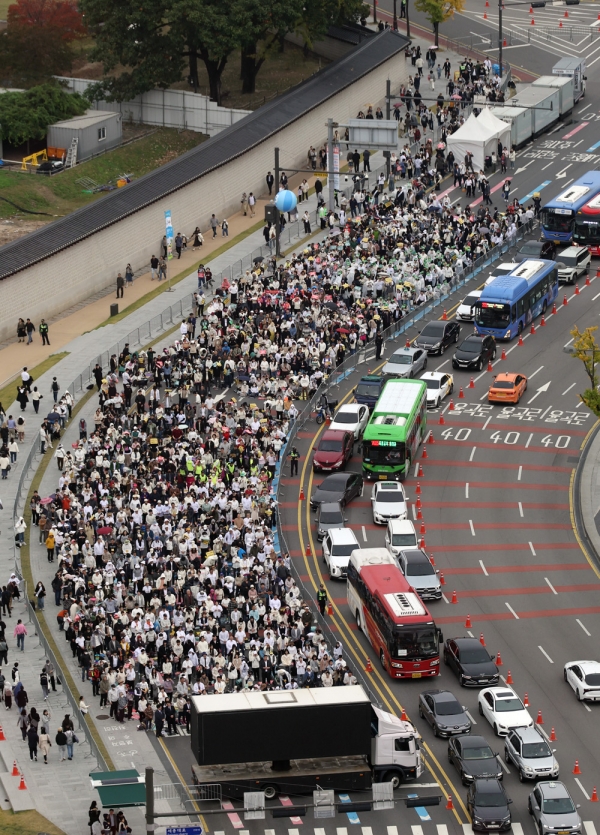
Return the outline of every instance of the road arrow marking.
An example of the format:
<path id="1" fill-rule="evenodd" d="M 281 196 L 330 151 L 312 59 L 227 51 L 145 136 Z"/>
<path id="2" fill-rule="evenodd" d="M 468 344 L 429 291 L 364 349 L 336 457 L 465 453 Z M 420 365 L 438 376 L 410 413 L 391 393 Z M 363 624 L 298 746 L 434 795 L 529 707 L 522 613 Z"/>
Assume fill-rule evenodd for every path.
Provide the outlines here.
<path id="1" fill-rule="evenodd" d="M 532 398 L 528 401 L 528 405 L 532 403 L 541 393 L 545 392 L 549 389 L 550 385 L 550 381 L 538 388 L 536 394 L 534 394 Z"/>
<path id="2" fill-rule="evenodd" d="M 535 160 L 533 158 L 531 161 L 524 166 L 517 169 L 513 176 L 515 176 L 520 173 L 526 170 Z"/>
<path id="3" fill-rule="evenodd" d="M 570 168 L 572 164 L 571 164 L 567 166 L 561 171 L 561 172 L 554 176 L 557 179 L 566 177 L 566 171 Z"/>

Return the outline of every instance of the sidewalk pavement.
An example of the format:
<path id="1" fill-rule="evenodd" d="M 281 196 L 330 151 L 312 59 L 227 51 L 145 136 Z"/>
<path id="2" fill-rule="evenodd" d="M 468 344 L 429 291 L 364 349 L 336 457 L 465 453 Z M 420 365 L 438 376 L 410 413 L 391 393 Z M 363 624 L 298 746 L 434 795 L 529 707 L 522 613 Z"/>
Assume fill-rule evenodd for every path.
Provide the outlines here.
<path id="1" fill-rule="evenodd" d="M 579 501 L 582 521 L 588 537 L 594 549 L 596 559 L 600 554 L 600 431 L 596 431 L 588 445 L 584 450 L 584 462 L 579 482 L 579 491 L 574 497 L 574 501 Z"/>

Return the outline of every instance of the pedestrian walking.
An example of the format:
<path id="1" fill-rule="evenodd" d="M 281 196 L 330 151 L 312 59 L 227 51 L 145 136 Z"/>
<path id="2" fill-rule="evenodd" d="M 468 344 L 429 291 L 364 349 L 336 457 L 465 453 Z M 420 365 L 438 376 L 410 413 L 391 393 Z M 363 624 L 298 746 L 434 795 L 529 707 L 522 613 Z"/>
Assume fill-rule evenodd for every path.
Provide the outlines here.
<path id="1" fill-rule="evenodd" d="M 2 480 L 6 480 L 10 469 L 10 459 L 7 453 L 5 452 L 0 454 L 0 466 L 1 476 Z"/>
<path id="2" fill-rule="evenodd" d="M 39 741 L 38 743 L 39 749 L 43 756 L 43 760 L 45 764 L 48 764 L 48 758 L 49 750 L 52 744 L 48 733 L 42 730 L 39 734 Z"/>
<path id="3" fill-rule="evenodd" d="M 9 444 L 8 449 L 10 460 L 11 465 L 16 463 L 19 449 L 16 439 L 13 439 Z"/>
<path id="4" fill-rule="evenodd" d="M 14 528 L 16 536 L 16 544 L 18 548 L 22 547 L 24 543 L 25 533 L 27 526 L 23 516 L 19 516 L 15 524 Z"/>
<path id="5" fill-rule="evenodd" d="M 17 726 L 20 730 L 22 734 L 22 740 L 26 742 L 27 736 L 27 732 L 28 724 L 27 713 L 25 708 L 20 708 L 17 721 Z"/>
<path id="6" fill-rule="evenodd" d="M 72 728 L 67 729 L 65 732 L 67 753 L 69 761 L 73 759 L 74 749 L 74 744 L 79 742 L 78 738 Z"/>
<path id="7" fill-rule="evenodd" d="M 213 234 L 213 238 L 217 237 L 217 230 L 220 224 L 214 213 L 211 216 L 210 222 L 210 226 L 212 230 Z M 243 213 L 246 214 L 246 212 Z"/>
<path id="8" fill-rule="evenodd" d="M 27 329 L 26 331 L 25 321 L 23 318 L 19 318 L 17 326 L 17 332 L 18 342 L 24 342 L 27 335 Z"/>
<path id="9" fill-rule="evenodd" d="M 29 400 L 27 392 L 25 386 L 19 386 L 17 396 L 16 398 L 20 405 L 22 411 L 24 411 Z"/>
<path id="10" fill-rule="evenodd" d="M 46 345 L 50 346 L 49 337 L 49 327 L 44 318 L 42 318 L 38 329 L 40 334 L 42 338 L 42 345 Z"/>
<path id="11" fill-rule="evenodd" d="M 48 678 L 46 671 L 44 666 L 40 675 L 40 685 L 42 689 L 43 697 L 44 701 L 46 701 L 49 695 Z"/>
<path id="12" fill-rule="evenodd" d="M 53 397 L 55 405 L 58 401 L 58 394 L 60 390 L 60 386 L 57 381 L 57 377 L 53 377 L 51 385 L 51 390 Z"/>
<path id="13" fill-rule="evenodd" d="M 228 237 L 229 235 L 229 229 L 228 222 L 225 218 L 221 223 L 222 237 Z"/>
<path id="14" fill-rule="evenodd" d="M 60 755 L 60 760 L 61 762 L 66 760 L 67 748 L 67 738 L 61 726 L 57 732 L 55 739 Z"/>
<path id="15" fill-rule="evenodd" d="M 35 588 L 34 595 L 36 598 L 38 609 L 43 610 L 44 608 L 46 592 L 45 587 L 42 581 L 38 581 L 38 582 Z"/>
<path id="16" fill-rule="evenodd" d="M 27 333 L 27 345 L 31 344 L 33 341 L 33 334 L 36 330 L 34 325 L 28 317 L 25 324 L 25 328 Z"/>
<path id="17" fill-rule="evenodd" d="M 241 203 L 242 211 L 244 216 L 247 216 L 248 206 L 248 198 L 246 193 L 245 192 L 242 194 Z"/>
<path id="18" fill-rule="evenodd" d="M 159 259 L 154 255 L 152 255 L 150 261 L 151 277 L 151 281 L 158 277 L 158 273 Z"/>
<path id="19" fill-rule="evenodd" d="M 37 761 L 37 751 L 39 739 L 37 728 L 32 725 L 27 729 L 27 738 L 29 750 L 30 758 L 33 762 L 33 760 Z"/>
<path id="20" fill-rule="evenodd" d="M 56 685 L 55 670 L 51 662 L 48 658 L 45 665 L 45 670 L 49 680 L 53 692 L 56 692 Z"/>
<path id="21" fill-rule="evenodd" d="M 248 205 L 250 212 L 250 216 L 253 217 L 255 216 L 256 199 L 252 192 L 250 192 L 248 196 Z"/>
<path id="22" fill-rule="evenodd" d="M 125 281 L 120 271 L 117 276 L 116 283 L 117 290 L 116 291 L 116 298 L 123 298 L 124 288 Z"/>
<path id="23" fill-rule="evenodd" d="M 15 627 L 13 635 L 17 640 L 17 649 L 20 649 L 21 652 L 24 652 L 24 642 L 27 635 L 27 630 L 21 619 L 18 619 L 17 625 Z"/>
<path id="24" fill-rule="evenodd" d="M 268 188 L 269 196 L 271 196 L 274 183 L 274 177 L 271 171 L 268 171 L 267 175 L 266 176 L 266 183 Z"/>
<path id="25" fill-rule="evenodd" d="M 183 238 L 180 232 L 178 232 L 175 237 L 175 247 L 178 259 L 180 259 L 183 246 Z"/>
<path id="26" fill-rule="evenodd" d="M 134 275 L 133 270 L 130 263 L 128 263 L 125 269 L 125 280 L 127 285 L 130 286 L 133 284 Z"/>

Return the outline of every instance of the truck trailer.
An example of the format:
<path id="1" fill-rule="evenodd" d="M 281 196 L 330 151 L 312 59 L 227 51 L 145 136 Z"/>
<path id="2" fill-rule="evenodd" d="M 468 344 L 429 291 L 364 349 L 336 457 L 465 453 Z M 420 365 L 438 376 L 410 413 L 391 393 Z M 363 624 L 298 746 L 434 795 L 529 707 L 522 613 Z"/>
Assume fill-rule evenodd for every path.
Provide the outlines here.
<path id="1" fill-rule="evenodd" d="M 319 788 L 340 791 L 364 791 L 370 789 L 373 782 L 392 782 L 394 787 L 421 776 L 423 769 L 418 733 L 410 723 L 373 705 L 361 685 L 328 688 L 246 692 L 192 698 L 191 725 L 191 746 L 198 765 L 191 766 L 198 799 L 242 799 L 245 792 L 264 792 L 266 800 L 281 794 L 309 794 Z"/>

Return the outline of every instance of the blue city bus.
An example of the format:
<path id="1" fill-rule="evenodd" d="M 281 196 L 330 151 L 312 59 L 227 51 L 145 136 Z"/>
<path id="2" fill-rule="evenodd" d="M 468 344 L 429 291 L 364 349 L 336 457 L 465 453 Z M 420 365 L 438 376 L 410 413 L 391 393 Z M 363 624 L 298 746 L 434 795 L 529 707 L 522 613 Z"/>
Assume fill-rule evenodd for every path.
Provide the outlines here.
<path id="1" fill-rule="evenodd" d="M 542 207 L 540 220 L 543 238 L 559 243 L 568 244 L 572 239 L 573 229 L 577 212 L 592 199 L 600 194 L 600 171 L 591 171 L 572 183 L 555 198 Z"/>
<path id="2" fill-rule="evenodd" d="M 517 336 L 539 315 L 545 313 L 546 309 L 556 300 L 558 292 L 558 269 L 555 261 L 541 260 L 524 260 L 511 273 L 497 278 L 485 287 L 475 306 L 475 330 L 481 334 L 492 334 L 496 339 L 509 341 Z"/>

